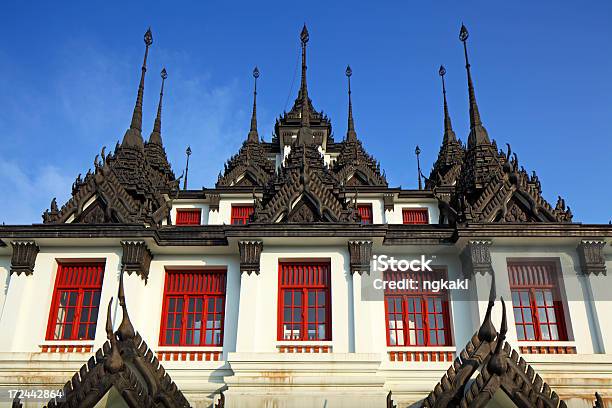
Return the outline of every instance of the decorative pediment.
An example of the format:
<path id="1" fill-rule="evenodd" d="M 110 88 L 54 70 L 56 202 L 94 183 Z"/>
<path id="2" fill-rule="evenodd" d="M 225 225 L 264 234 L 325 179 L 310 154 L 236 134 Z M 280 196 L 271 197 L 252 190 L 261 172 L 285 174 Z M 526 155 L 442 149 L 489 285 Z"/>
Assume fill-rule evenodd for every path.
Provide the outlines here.
<path id="1" fill-rule="evenodd" d="M 123 286 L 123 274 L 121 277 L 118 297 L 123 313 L 122 322 L 114 333 L 111 319 L 112 309 L 112 298 L 107 309 L 106 329 L 108 340 L 63 387 L 63 398 L 50 400 L 46 408 L 93 407 L 104 398 L 111 389 L 117 392 L 129 408 L 151 407 L 178 408 L 190 407 L 190 404 L 172 380 L 146 343 L 132 325 L 128 315 Z"/>
<path id="2" fill-rule="evenodd" d="M 555 408 L 565 408 L 566 404 L 535 371 L 505 340 L 507 329 L 505 305 L 502 297 L 502 324 L 498 333 L 490 320 L 494 300 L 490 300 L 484 320 L 479 330 L 472 338 L 422 404 L 425 408 L 457 408 L 461 407 L 484 408 L 498 391 L 503 391 L 515 405 L 520 408 L 542 407 Z M 470 380 L 478 370 L 475 380 Z"/>
<path id="3" fill-rule="evenodd" d="M 264 189 L 264 194 L 262 200 L 257 200 L 254 213 L 254 222 L 275 222 L 298 223 L 323 222 L 359 222 L 359 216 L 354 203 L 348 201 L 340 184 L 325 166 L 321 155 L 314 144 L 302 145 L 295 143 L 287 159 L 286 163 Z"/>
<path id="4" fill-rule="evenodd" d="M 175 185 L 177 181 L 155 183 L 156 177 L 152 176 L 153 170 L 146 165 L 129 164 L 133 160 L 145 160 L 142 152 L 138 153 L 138 148 L 118 146 L 114 154 L 105 155 L 103 148 L 101 155 L 96 157 L 94 164 L 94 172 L 89 171 L 82 180 L 80 174 L 72 185 L 72 197 L 59 209 L 54 198 L 51 203 L 50 210 L 45 211 L 43 218 L 44 223 L 86 223 L 90 224 L 111 223 L 144 223 L 154 226 L 161 225 L 162 221 L 168 217 L 170 206 L 158 188 L 163 185 L 168 188 Z"/>
<path id="5" fill-rule="evenodd" d="M 216 184 L 217 187 L 224 186 L 264 186 L 275 173 L 275 166 L 273 162 L 269 160 L 260 142 L 259 141 L 245 141 L 238 154 L 230 158 L 225 166 L 223 174 L 219 174 L 218 180 Z"/>

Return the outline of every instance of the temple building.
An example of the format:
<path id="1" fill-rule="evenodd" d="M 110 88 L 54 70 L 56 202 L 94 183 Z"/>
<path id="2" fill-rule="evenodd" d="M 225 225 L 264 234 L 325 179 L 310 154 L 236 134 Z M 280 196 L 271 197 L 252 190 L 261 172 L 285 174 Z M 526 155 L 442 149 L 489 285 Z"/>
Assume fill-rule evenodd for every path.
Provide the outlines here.
<path id="1" fill-rule="evenodd" d="M 18 407 L 326 407 L 612 407 L 612 324 L 609 315 L 612 302 L 612 225 L 577 223 L 561 196 L 553 205 L 543 197 L 539 176 L 523 168 L 509 144 L 501 150 L 485 129 L 477 102 L 468 53 L 468 30 L 462 26 L 459 37 L 465 53 L 470 130 L 454 130 L 446 97 L 445 69 L 441 66 L 441 148 L 421 189 L 390 187 L 379 162 L 368 153 L 360 137 L 351 99 L 351 68 L 347 66 L 348 100 L 346 136 L 335 138 L 330 119 L 317 108 L 308 89 L 307 63 L 308 29 L 301 29 L 301 84 L 292 108 L 277 118 L 272 139 L 264 141 L 257 131 L 257 67 L 254 71 L 253 113 L 240 150 L 227 161 L 214 186 L 187 190 L 187 171 L 180 178 L 169 162 L 163 145 L 173 140 L 162 132 L 162 100 L 168 74 L 162 70 L 158 108 L 148 140 L 143 135 L 143 97 L 152 33 L 145 33 L 145 53 L 132 120 L 121 142 L 111 151 L 102 150 L 84 176 L 77 175 L 69 200 L 59 205 L 54 198 L 37 225 L 0 225 L 0 277 L 6 284 L 0 295 L 0 389 L 59 390 L 35 401 L 30 394 L 0 400 L 0 405 Z M 466 134 L 466 145 L 455 133 Z"/>

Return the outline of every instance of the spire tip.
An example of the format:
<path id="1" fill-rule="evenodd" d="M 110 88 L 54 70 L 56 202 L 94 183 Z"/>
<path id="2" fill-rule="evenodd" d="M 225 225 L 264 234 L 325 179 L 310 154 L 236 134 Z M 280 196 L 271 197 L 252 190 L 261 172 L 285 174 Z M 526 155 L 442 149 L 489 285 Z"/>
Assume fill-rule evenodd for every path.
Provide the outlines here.
<path id="1" fill-rule="evenodd" d="M 160 75 L 163 80 L 164 80 L 168 77 L 167 72 L 165 68 L 166 67 L 164 67 L 161 72 Z"/>
<path id="2" fill-rule="evenodd" d="M 346 71 L 345 72 L 346 76 L 350 78 L 352 75 L 352 70 L 350 66 L 351 65 L 347 65 Z"/>
<path id="3" fill-rule="evenodd" d="M 151 45 L 153 41 L 152 32 L 150 26 L 145 33 L 144 37 L 144 41 L 147 47 Z"/>
<path id="4" fill-rule="evenodd" d="M 463 23 L 462 24 L 460 30 L 459 37 L 460 41 L 464 42 L 468 39 L 469 35 L 469 33 L 467 29 Z"/>
<path id="5" fill-rule="evenodd" d="M 307 45 L 306 44 L 309 40 L 309 33 L 307 29 L 306 24 L 304 23 L 300 36 L 301 41 L 303 46 Z"/>
<path id="6" fill-rule="evenodd" d="M 444 77 L 445 73 L 446 75 L 446 70 L 444 66 L 442 65 L 440 65 L 439 72 L 438 72 L 441 77 Z"/>

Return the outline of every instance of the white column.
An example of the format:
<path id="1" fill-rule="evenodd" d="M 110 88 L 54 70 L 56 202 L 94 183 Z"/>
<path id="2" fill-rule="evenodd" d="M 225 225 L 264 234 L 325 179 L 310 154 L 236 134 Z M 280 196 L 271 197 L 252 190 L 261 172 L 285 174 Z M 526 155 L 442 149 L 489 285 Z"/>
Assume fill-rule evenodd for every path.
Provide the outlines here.
<path id="1" fill-rule="evenodd" d="M 258 331 L 257 322 L 257 297 L 258 293 L 260 276 L 254 273 L 250 274 L 242 273 L 240 279 L 240 293 L 238 309 L 238 319 L 236 345 L 236 352 L 251 352 L 255 351 L 256 339 Z"/>

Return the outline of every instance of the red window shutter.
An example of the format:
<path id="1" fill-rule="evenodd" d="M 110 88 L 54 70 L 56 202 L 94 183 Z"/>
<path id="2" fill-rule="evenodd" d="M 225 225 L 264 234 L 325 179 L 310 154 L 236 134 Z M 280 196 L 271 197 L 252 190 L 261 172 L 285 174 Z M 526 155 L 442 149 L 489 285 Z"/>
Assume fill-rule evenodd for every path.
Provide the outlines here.
<path id="1" fill-rule="evenodd" d="M 508 263 L 508 270 L 518 341 L 567 341 L 567 333 L 563 308 L 563 304 L 560 299 L 559 281 L 560 277 L 554 264 L 550 262 L 530 263 Z"/>
<path id="2" fill-rule="evenodd" d="M 99 308 L 100 297 L 104 271 L 104 262 L 63 262 L 58 264 L 57 274 L 48 324 L 46 338 L 48 340 L 94 340 Z"/>
<path id="3" fill-rule="evenodd" d="M 402 211 L 403 220 L 403 224 L 429 224 L 428 208 L 404 208 Z"/>
<path id="4" fill-rule="evenodd" d="M 450 333 L 450 320 L 447 290 L 441 290 L 437 292 L 427 290 L 399 289 L 392 290 L 387 288 L 384 293 L 387 340 L 388 346 L 447 346 L 452 344 Z M 426 280 L 432 281 L 446 278 L 446 272 L 438 270 L 431 272 L 385 272 L 384 279 L 388 281 L 400 281 L 404 279 L 422 282 Z"/>
<path id="5" fill-rule="evenodd" d="M 177 209 L 176 225 L 201 225 L 201 209 Z"/>
<path id="6" fill-rule="evenodd" d="M 373 223 L 372 210 L 372 205 L 370 204 L 362 204 L 358 205 L 358 210 L 361 217 L 361 223 L 365 225 L 366 224 L 371 224 Z"/>
<path id="7" fill-rule="evenodd" d="M 178 270 L 176 271 L 167 271 L 165 281 L 161 328 L 160 335 L 160 345 L 167 346 L 223 346 L 223 341 L 226 281 L 226 270 Z"/>
<path id="8" fill-rule="evenodd" d="M 331 297 L 330 286 L 331 274 L 329 262 L 284 262 L 279 264 L 279 279 L 278 340 L 309 341 L 326 341 L 331 340 Z"/>
<path id="9" fill-rule="evenodd" d="M 251 216 L 255 208 L 251 205 L 237 205 L 232 207 L 231 224 L 236 225 L 243 225 L 248 223 Z"/>

